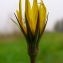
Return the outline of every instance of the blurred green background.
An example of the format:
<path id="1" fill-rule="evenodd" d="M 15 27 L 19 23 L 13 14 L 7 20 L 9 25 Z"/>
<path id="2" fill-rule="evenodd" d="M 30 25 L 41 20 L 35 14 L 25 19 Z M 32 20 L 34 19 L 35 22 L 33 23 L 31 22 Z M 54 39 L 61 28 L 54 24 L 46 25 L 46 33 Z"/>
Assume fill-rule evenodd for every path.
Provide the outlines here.
<path id="1" fill-rule="evenodd" d="M 0 63 L 29 63 L 30 61 L 29 62 L 29 57 L 27 53 L 27 45 L 24 37 L 19 35 L 17 36 L 18 35 L 14 36 L 16 35 L 10 35 L 6 37 L 7 36 L 4 37 L 3 35 L 2 38 L 0 36 Z M 63 63 L 63 33 L 57 32 L 46 32 L 48 33 L 44 33 L 41 39 L 39 46 L 39 51 L 36 61 L 36 63 Z"/>

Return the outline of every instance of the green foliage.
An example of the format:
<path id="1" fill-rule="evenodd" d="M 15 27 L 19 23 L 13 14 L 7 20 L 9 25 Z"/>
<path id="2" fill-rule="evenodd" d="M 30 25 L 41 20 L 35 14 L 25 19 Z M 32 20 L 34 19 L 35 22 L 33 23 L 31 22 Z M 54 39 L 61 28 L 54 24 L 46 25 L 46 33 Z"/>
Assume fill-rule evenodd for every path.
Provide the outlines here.
<path id="1" fill-rule="evenodd" d="M 40 42 L 39 47 L 39 52 L 36 63 L 63 63 L 63 33 L 44 33 L 44 34 Z M 21 37 L 18 38 L 14 40 L 10 40 L 10 38 L 7 42 L 7 40 L 3 40 L 3 42 L 1 39 L 0 43 L 1 41 L 0 46 L 0 63 L 29 63 L 29 58 L 27 54 L 27 45 L 25 40 L 23 39 L 25 38 L 19 38 Z"/>

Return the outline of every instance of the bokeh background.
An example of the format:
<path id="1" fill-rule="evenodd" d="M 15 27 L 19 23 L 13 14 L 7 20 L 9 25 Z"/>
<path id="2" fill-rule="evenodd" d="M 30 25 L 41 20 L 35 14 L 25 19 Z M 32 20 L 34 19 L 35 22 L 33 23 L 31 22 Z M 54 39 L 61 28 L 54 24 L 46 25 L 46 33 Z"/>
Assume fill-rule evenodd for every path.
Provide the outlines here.
<path id="1" fill-rule="evenodd" d="M 7 0 L 3 1 L 5 0 L 0 0 L 0 63 L 29 63 L 29 58 L 27 52 L 27 46 L 26 41 L 18 26 L 14 23 L 12 21 L 10 18 L 14 19 L 16 22 L 17 22 L 15 18 L 14 13 L 16 10 L 17 8 L 18 10 L 18 4 L 19 0 Z M 41 39 L 39 46 L 39 51 L 36 61 L 36 63 L 63 63 L 63 6 L 62 8 L 63 4 L 63 1 L 61 0 L 44 0 L 44 2 L 47 8 L 48 14 L 49 12 L 48 18 L 48 22 L 44 33 Z M 24 1 L 26 0 L 22 0 L 22 4 L 23 6 L 22 5 L 23 12 L 21 13 L 24 13 Z M 31 4 L 32 6 L 32 1 L 30 0 Z M 40 0 L 37 1 L 40 2 Z"/>

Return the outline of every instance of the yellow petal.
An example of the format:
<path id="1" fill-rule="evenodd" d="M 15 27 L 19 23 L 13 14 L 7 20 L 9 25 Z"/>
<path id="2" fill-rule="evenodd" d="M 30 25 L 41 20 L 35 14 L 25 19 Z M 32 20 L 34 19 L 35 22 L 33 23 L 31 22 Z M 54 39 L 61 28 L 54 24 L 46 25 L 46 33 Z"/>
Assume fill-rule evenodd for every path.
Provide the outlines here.
<path id="1" fill-rule="evenodd" d="M 46 8 L 43 2 L 41 2 L 39 8 L 39 13 L 40 25 L 40 33 L 42 31 L 44 26 L 45 26 L 46 20 Z"/>
<path id="2" fill-rule="evenodd" d="M 22 19 L 22 9 L 21 0 L 19 0 L 19 12 Z"/>
<path id="3" fill-rule="evenodd" d="M 30 27 L 31 30 L 32 28 L 32 21 L 30 20 L 31 12 L 31 8 L 29 0 L 26 0 L 25 3 L 25 9 L 26 17 Z"/>
<path id="4" fill-rule="evenodd" d="M 20 14 L 18 10 L 16 10 L 17 17 L 20 24 L 20 27 L 21 25 L 24 31 L 26 35 L 27 34 L 27 30 L 26 27 L 25 27 L 23 22 L 22 21 L 22 16 L 21 18 Z"/>
<path id="5" fill-rule="evenodd" d="M 17 17 L 19 22 L 21 23 L 22 22 L 22 18 L 19 11 L 17 9 L 16 11 Z"/>
<path id="6" fill-rule="evenodd" d="M 29 0 L 26 0 L 27 4 L 26 2 L 26 13 L 27 15 L 26 16 L 29 24 L 32 32 L 34 33 L 35 32 L 37 20 L 38 10 L 37 0 L 35 0 L 33 1 L 33 5 L 32 8 L 31 8 Z"/>
<path id="7" fill-rule="evenodd" d="M 29 0 L 25 0 L 25 12 L 27 19 L 28 21 L 29 19 L 29 12 L 31 9 L 30 3 Z"/>
<path id="8" fill-rule="evenodd" d="M 30 16 L 33 23 L 32 27 L 33 25 L 32 29 L 34 33 L 36 29 L 37 20 L 38 14 L 38 9 L 37 0 L 33 0 L 32 12 L 32 15 L 31 13 L 32 16 Z"/>

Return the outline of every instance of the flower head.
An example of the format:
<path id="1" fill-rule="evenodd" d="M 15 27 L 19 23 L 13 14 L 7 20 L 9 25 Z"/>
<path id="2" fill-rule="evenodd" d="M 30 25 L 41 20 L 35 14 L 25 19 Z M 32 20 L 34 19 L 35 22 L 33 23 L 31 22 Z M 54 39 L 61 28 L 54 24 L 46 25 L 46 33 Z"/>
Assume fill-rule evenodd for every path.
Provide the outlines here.
<path id="1" fill-rule="evenodd" d="M 38 5 L 37 0 L 33 0 L 33 4 L 31 8 L 31 6 L 29 0 L 25 0 L 25 19 L 23 22 L 22 14 L 22 10 L 21 6 L 22 8 L 21 1 L 22 0 L 19 0 L 19 10 L 17 10 L 15 16 L 19 24 L 20 28 L 21 29 L 23 33 L 26 38 L 28 46 L 28 55 L 29 53 L 31 63 L 34 63 L 35 61 L 36 56 L 38 51 L 38 46 L 39 40 L 41 37 L 43 33 L 47 22 L 46 17 L 47 19 L 47 13 L 46 8 L 42 0 L 41 1 Z M 17 14 L 17 15 L 16 16 L 16 14 Z M 25 21 L 25 24 L 24 22 Z"/>
<path id="2" fill-rule="evenodd" d="M 40 38 L 45 28 L 46 24 L 46 20 L 47 16 L 46 18 L 47 15 L 46 8 L 42 0 L 38 5 L 37 0 L 33 0 L 33 4 L 31 8 L 31 6 L 29 0 L 25 0 L 25 23 L 23 22 L 22 17 L 22 10 L 21 6 L 22 8 L 21 1 L 22 0 L 19 0 L 19 10 L 16 11 L 17 15 L 16 17 L 21 29 L 22 29 L 22 31 L 26 38 L 28 42 L 37 42 Z"/>

